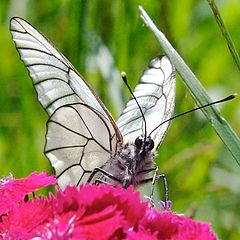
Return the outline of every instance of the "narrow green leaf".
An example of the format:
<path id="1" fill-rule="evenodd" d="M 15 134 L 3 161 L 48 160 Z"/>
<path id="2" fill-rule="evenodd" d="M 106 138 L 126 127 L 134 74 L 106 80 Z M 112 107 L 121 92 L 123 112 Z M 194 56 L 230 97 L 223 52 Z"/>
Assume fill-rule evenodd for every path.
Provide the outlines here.
<path id="1" fill-rule="evenodd" d="M 200 106 L 208 104 L 212 102 L 206 91 L 194 74 L 181 57 L 168 41 L 164 35 L 156 26 L 143 8 L 139 5 L 139 10 L 141 14 L 141 17 L 146 25 L 154 34 L 163 49 L 171 60 L 175 66 L 179 74 L 183 80 L 189 91 L 196 103 Z M 216 132 L 222 140 L 236 160 L 237 163 L 240 167 L 240 140 L 236 133 L 233 130 L 226 120 L 221 116 L 214 106 L 208 106 L 210 107 L 203 108 L 202 111 L 210 122 Z"/>
<path id="2" fill-rule="evenodd" d="M 214 0 L 207 0 L 212 10 L 216 21 L 226 42 L 230 52 L 239 70 L 240 70 L 240 59 L 237 51 L 229 33 L 226 27 L 220 14 L 216 4 L 215 4 Z"/>

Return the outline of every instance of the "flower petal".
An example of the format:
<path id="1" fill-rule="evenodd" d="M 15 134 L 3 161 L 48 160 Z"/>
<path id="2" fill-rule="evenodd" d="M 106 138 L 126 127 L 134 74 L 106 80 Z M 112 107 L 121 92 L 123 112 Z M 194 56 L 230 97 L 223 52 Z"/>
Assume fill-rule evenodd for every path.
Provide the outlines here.
<path id="1" fill-rule="evenodd" d="M 0 181 L 0 215 L 7 213 L 10 209 L 11 209 L 20 201 L 24 200 L 24 197 L 28 194 L 33 192 L 45 186 L 51 185 L 56 183 L 56 181 L 55 177 L 51 176 L 46 176 L 48 175 L 44 172 L 40 174 L 34 172 L 30 175 L 22 179 L 9 179 L 5 181 Z"/>

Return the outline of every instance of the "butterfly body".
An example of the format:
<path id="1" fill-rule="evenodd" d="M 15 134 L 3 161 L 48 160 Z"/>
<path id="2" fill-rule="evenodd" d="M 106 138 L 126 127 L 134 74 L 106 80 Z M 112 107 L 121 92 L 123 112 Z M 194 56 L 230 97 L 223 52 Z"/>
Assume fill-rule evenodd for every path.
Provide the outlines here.
<path id="1" fill-rule="evenodd" d="M 142 183 L 146 180 L 146 174 L 154 170 L 154 159 L 156 152 L 164 137 L 169 126 L 170 122 L 166 120 L 172 116 L 175 103 L 175 68 L 166 56 L 159 56 L 150 61 L 148 68 L 145 70 L 133 92 L 136 99 L 130 99 L 125 109 L 116 122 L 90 86 L 65 57 L 40 33 L 30 24 L 23 19 L 16 17 L 11 19 L 10 28 L 14 42 L 22 60 L 27 68 L 32 79 L 39 101 L 50 117 L 47 124 L 46 142 L 44 152 L 54 169 L 60 187 L 64 189 L 67 184 L 76 185 L 87 182 L 106 182 L 114 185 L 121 184 L 125 187 Z"/>
<path id="2" fill-rule="evenodd" d="M 111 184 L 116 185 L 120 183 L 125 187 L 127 187 L 130 185 L 136 185 L 140 184 L 146 174 L 150 170 L 152 171 L 154 168 L 154 163 L 153 158 L 154 160 L 155 153 L 151 151 L 146 152 L 144 156 L 141 155 L 141 150 L 138 149 L 134 143 L 130 144 L 123 144 L 120 148 L 112 158 L 110 158 L 102 168 L 104 170 L 108 173 L 112 174 L 113 178 L 107 178 L 102 173 L 102 178 L 105 178 L 105 182 L 111 180 Z"/>

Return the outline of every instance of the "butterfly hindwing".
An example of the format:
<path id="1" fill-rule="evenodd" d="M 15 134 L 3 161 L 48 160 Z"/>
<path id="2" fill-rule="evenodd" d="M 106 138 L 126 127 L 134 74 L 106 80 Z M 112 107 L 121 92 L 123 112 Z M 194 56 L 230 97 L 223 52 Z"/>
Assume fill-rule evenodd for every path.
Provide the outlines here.
<path id="1" fill-rule="evenodd" d="M 50 160 L 52 165 L 55 169 L 58 180 L 58 184 L 63 187 L 67 184 L 79 185 L 80 182 L 86 182 L 88 179 L 90 174 L 94 168 L 103 166 L 107 160 L 111 157 L 112 153 L 116 151 L 117 141 L 114 129 L 107 118 L 102 116 L 92 108 L 85 104 L 78 103 L 60 107 L 60 108 L 52 114 L 47 124 L 47 129 L 45 153 Z"/>

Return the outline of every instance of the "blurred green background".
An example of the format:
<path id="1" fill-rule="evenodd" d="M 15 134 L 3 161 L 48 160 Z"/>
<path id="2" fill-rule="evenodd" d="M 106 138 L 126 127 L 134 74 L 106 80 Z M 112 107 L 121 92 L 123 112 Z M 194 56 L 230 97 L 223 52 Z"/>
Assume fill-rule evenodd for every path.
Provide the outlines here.
<path id="1" fill-rule="evenodd" d="M 40 172 L 44 170 L 51 172 L 51 167 L 43 153 L 45 138 L 47 115 L 38 102 L 26 69 L 20 60 L 9 31 L 9 21 L 12 16 L 20 16 L 26 19 L 53 42 L 87 80 L 101 98 L 115 118 L 120 114 L 129 96 L 127 89 L 122 83 L 119 73 L 123 71 L 127 72 L 130 85 L 134 87 L 147 64 L 151 58 L 163 53 L 153 35 L 144 25 L 139 16 L 137 6 L 141 4 L 157 25 L 161 29 L 198 77 L 209 93 L 213 100 L 224 97 L 235 92 L 240 93 L 240 74 L 221 35 L 207 1 L 182 0 L 122 1 L 97 0 L 87 1 L 53 0 L 9 1 L 1 0 L 0 5 L 0 54 L 1 58 L 0 67 L 0 177 L 6 176 L 10 172 L 16 177 L 23 177 L 36 170 Z M 166 174 L 169 183 L 170 197 L 173 203 L 173 210 L 180 213 L 191 212 L 197 220 L 207 221 L 211 222 L 220 239 L 240 239 L 240 168 L 200 111 L 195 113 L 173 120 L 167 135 L 158 152 L 157 162 L 162 172 Z M 216 2 L 227 27 L 240 53 L 240 0 L 229 0 Z M 218 106 L 222 114 L 229 122 L 239 135 L 240 130 L 239 121 L 240 116 L 239 99 Z M 195 107 L 195 104 L 178 76 L 175 115 Z"/>

